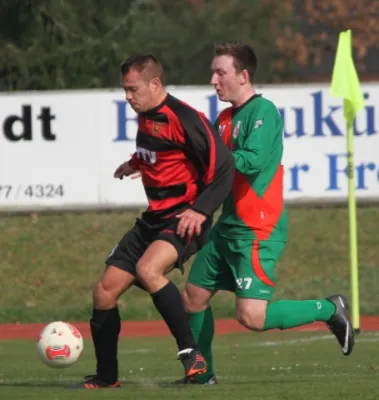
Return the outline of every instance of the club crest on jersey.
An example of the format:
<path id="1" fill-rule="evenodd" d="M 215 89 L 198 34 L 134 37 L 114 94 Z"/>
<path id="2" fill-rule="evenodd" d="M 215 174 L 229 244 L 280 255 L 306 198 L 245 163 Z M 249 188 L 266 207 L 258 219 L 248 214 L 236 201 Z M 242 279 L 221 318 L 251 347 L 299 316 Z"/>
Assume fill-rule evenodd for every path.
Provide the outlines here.
<path id="1" fill-rule="evenodd" d="M 167 125 L 159 122 L 155 122 L 154 120 L 152 130 L 153 135 L 159 135 L 166 126 Z"/>
<path id="2" fill-rule="evenodd" d="M 233 131 L 233 138 L 237 138 L 241 124 L 241 121 L 237 121 L 237 122 Z"/>
<path id="3" fill-rule="evenodd" d="M 158 134 L 160 132 L 160 128 L 158 124 L 154 122 L 153 123 L 153 133 Z"/>

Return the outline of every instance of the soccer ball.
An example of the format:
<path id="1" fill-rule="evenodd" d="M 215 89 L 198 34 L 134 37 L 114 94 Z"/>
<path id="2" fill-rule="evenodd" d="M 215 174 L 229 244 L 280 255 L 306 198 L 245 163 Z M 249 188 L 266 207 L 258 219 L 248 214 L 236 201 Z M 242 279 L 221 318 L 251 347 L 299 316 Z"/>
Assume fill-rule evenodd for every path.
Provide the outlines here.
<path id="1" fill-rule="evenodd" d="M 70 324 L 62 321 L 56 321 L 45 326 L 40 333 L 37 343 L 38 354 L 43 363 L 54 368 L 64 368 L 70 366 L 78 360 L 83 350 L 83 339 L 77 328 Z"/>

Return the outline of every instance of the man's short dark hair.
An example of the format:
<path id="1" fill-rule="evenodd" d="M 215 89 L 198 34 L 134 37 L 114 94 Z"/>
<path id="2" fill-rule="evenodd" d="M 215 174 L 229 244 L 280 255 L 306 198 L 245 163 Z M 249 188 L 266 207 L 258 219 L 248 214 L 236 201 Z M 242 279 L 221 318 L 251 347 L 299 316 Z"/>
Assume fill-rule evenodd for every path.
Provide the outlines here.
<path id="1" fill-rule="evenodd" d="M 226 41 L 215 44 L 215 56 L 228 55 L 233 57 L 235 70 L 236 69 L 238 73 L 245 69 L 248 71 L 251 83 L 255 81 L 258 65 L 258 61 L 255 52 L 252 47 L 246 44 L 236 41 Z"/>
<path id="2" fill-rule="evenodd" d="M 123 75 L 127 74 L 130 70 L 135 70 L 143 74 L 148 81 L 156 77 L 160 79 L 163 84 L 164 80 L 164 72 L 163 68 L 161 64 L 156 57 L 150 54 L 137 54 L 127 58 L 121 65 L 120 70 L 121 74 Z"/>

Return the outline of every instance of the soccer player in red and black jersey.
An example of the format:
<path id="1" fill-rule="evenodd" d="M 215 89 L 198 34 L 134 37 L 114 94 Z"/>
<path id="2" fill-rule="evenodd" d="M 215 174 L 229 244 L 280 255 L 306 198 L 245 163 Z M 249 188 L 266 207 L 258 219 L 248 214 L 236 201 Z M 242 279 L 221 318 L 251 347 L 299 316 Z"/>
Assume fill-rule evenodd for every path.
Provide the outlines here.
<path id="1" fill-rule="evenodd" d="M 118 376 L 117 346 L 120 329 L 120 317 L 117 305 L 118 297 L 134 284 L 146 290 L 151 296 L 156 308 L 162 316 L 175 339 L 179 350 L 178 357 L 183 363 L 185 375 L 189 377 L 206 372 L 206 363 L 199 351 L 190 329 L 178 289 L 165 275 L 175 267 L 182 269 L 183 263 L 203 246 L 212 223 L 212 216 L 231 190 L 234 173 L 234 163 L 230 152 L 205 116 L 168 93 L 163 86 L 163 68 L 157 59 L 150 55 L 137 55 L 127 59 L 121 66 L 121 80 L 128 103 L 138 114 L 137 150 L 130 160 L 118 167 L 114 175 L 117 179 L 138 173 L 141 177 L 149 205 L 131 230 L 126 233 L 106 260 L 107 268 L 94 288 L 94 308 L 90 323 L 97 361 L 96 374 L 86 377 L 84 382 L 73 387 L 80 388 L 106 388 L 119 387 Z"/>

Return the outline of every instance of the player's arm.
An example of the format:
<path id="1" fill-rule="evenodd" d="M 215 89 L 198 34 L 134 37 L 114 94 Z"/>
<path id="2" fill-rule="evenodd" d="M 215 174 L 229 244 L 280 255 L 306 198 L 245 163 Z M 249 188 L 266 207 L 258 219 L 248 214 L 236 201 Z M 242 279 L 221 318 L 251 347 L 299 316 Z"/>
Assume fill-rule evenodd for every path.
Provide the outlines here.
<path id="1" fill-rule="evenodd" d="M 233 156 L 235 160 L 235 166 L 236 170 L 245 175 L 252 175 L 261 171 L 267 162 L 275 145 L 275 140 L 279 140 L 282 138 L 275 133 L 281 130 L 281 122 L 280 117 L 271 112 L 267 111 L 260 117 L 258 117 L 251 121 L 252 126 L 248 127 L 249 130 L 244 138 L 242 143 L 239 143 L 239 149 L 233 152 Z"/>
<path id="2" fill-rule="evenodd" d="M 114 173 L 114 177 L 122 180 L 124 176 L 130 176 L 134 173 L 139 170 L 140 165 L 140 161 L 136 153 L 134 153 L 131 158 L 131 159 L 125 162 L 118 167 Z M 134 175 L 136 176 L 131 176 L 134 178 L 138 177 L 140 175 Z"/>
<path id="3" fill-rule="evenodd" d="M 216 130 L 205 116 L 200 113 L 198 115 L 198 121 L 193 121 L 185 130 L 185 139 L 186 147 L 189 148 L 199 164 L 203 165 L 204 175 L 203 180 L 204 184 L 204 188 L 197 198 L 192 209 L 207 216 L 211 216 L 217 210 L 231 190 L 234 176 L 234 161 L 230 151 L 223 142 Z"/>
<path id="4" fill-rule="evenodd" d="M 134 178 L 138 178 L 140 175 L 138 172 L 140 169 L 141 162 L 137 154 L 137 152 L 135 152 L 128 161 L 125 162 L 118 167 L 114 173 L 114 177 L 122 180 L 124 176 L 131 176 L 134 180 Z M 138 119 L 138 123 L 140 127 L 141 121 L 141 119 L 139 115 Z M 137 130 L 137 134 L 138 136 L 138 132 Z"/>
<path id="5" fill-rule="evenodd" d="M 125 165 L 126 163 L 126 167 L 128 170 L 131 169 L 134 171 L 132 172 L 140 170 L 140 163 L 141 163 L 140 159 L 137 154 L 137 152 L 134 152 L 134 153 L 131 157 L 127 162 L 122 165 Z M 142 120 L 140 116 L 138 116 L 138 126 L 137 135 L 140 128 L 141 122 Z"/>

